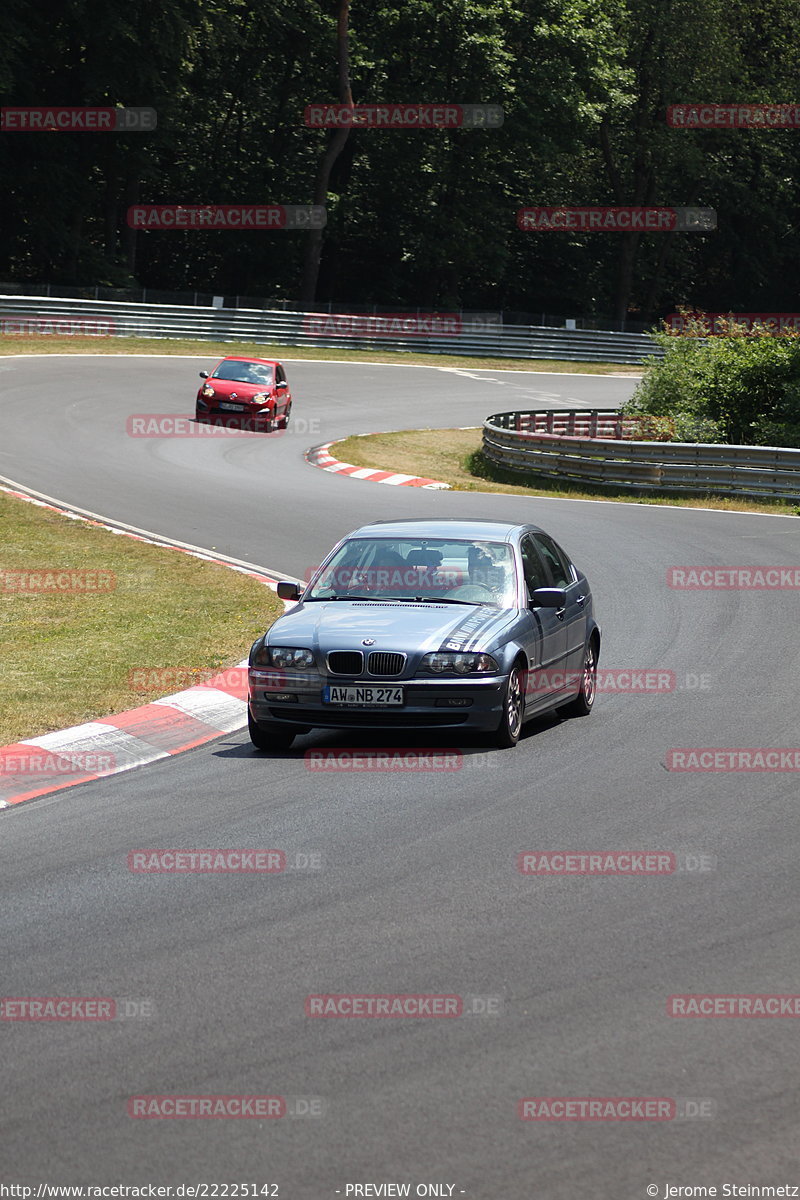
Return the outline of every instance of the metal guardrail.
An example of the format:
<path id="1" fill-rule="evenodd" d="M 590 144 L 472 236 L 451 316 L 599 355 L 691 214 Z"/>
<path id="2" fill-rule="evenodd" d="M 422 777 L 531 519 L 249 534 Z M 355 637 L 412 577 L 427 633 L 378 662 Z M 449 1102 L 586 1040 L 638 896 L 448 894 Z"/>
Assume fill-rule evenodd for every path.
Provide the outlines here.
<path id="1" fill-rule="evenodd" d="M 387 349 L 449 355 L 580 361 L 605 361 L 623 364 L 638 364 L 648 357 L 660 357 L 663 352 L 647 335 L 594 331 L 562 330 L 545 327 L 480 324 L 467 319 L 451 323 L 456 327 L 443 335 L 417 332 L 429 318 L 408 316 L 405 328 L 389 334 L 382 317 L 349 317 L 345 314 L 315 314 L 257 309 L 232 309 L 6 295 L 0 295 L 0 334 L 29 333 L 89 334 L 124 337 L 203 339 L 224 342 L 244 341 L 271 344 L 347 349 Z M 348 331 L 348 323 L 355 321 L 358 332 Z"/>
<path id="2" fill-rule="evenodd" d="M 727 495 L 800 501 L 800 449 L 732 445 L 633 441 L 623 438 L 633 425 L 610 410 L 540 410 L 527 412 L 508 412 L 491 415 L 483 424 L 483 452 L 490 461 L 512 471 L 522 471 L 563 481 L 610 485 L 636 491 L 679 492 L 702 496 Z"/>

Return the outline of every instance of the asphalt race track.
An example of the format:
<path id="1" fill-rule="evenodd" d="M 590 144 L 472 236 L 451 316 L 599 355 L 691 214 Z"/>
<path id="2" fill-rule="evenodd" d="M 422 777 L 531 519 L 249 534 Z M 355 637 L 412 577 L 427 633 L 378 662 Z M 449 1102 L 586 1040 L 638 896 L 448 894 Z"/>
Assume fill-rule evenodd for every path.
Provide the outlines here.
<path id="1" fill-rule="evenodd" d="M 604 633 L 600 667 L 654 667 L 675 672 L 675 690 L 654 694 L 600 694 L 590 719 L 534 723 L 514 752 L 467 746 L 462 770 L 423 774 L 310 772 L 301 753 L 309 747 L 421 746 L 421 738 L 315 733 L 272 760 L 253 753 L 245 733 L 228 736 L 175 759 L 20 805 L 0 813 L 2 995 L 151 999 L 154 1015 L 104 1023 L 1 1023 L 3 1176 L 26 1184 L 278 1183 L 280 1200 L 344 1197 L 350 1183 L 444 1184 L 472 1200 L 646 1197 L 648 1185 L 798 1184 L 796 1132 L 800 1031 L 798 1019 L 677 1019 L 666 1015 L 672 993 L 800 993 L 796 773 L 675 773 L 664 766 L 670 747 L 797 747 L 797 594 L 790 591 L 677 591 L 666 585 L 670 565 L 798 565 L 800 527 L 790 518 L 393 488 L 336 477 L 303 463 L 304 448 L 358 431 L 477 424 L 491 411 L 551 404 L 608 407 L 630 394 L 632 379 L 300 362 L 290 364 L 295 428 L 282 438 L 133 440 L 124 431 L 130 413 L 189 413 L 203 360 L 48 357 L 0 361 L 0 475 L 105 516 L 301 577 L 338 536 L 366 520 L 400 515 L 485 515 L 537 521 L 562 542 L 591 580 Z M 127 871 L 129 850 L 151 848 L 261 847 L 321 855 L 322 867 L 276 875 L 143 875 Z M 324 1115 L 273 1120 L 135 1120 L 126 1115 L 129 1096 L 214 1093 L 322 1097 Z M 315 1019 L 305 1016 L 304 997 L 321 993 L 438 993 L 500 998 L 500 1013 L 444 1019 Z M 519 851 L 675 851 L 684 867 L 713 866 L 659 877 L 525 877 L 515 869 Z M 516 1103 L 531 1097 L 669 1097 L 706 1116 L 668 1121 L 521 1121 Z"/>

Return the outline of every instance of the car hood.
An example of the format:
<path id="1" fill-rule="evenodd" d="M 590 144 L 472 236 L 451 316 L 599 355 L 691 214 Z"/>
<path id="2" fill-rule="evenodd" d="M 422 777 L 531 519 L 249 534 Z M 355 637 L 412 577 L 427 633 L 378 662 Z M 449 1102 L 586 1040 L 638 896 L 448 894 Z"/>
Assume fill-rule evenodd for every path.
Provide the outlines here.
<path id="1" fill-rule="evenodd" d="M 488 650 L 498 636 L 516 617 L 516 611 L 486 605 L 474 606 L 427 603 L 363 601 L 316 601 L 298 605 L 278 620 L 268 631 L 267 640 L 270 646 L 302 646 L 325 654 L 332 650 L 360 650 L 365 638 L 375 639 L 369 649 L 422 654 L 442 649 L 459 650 Z"/>
<path id="2" fill-rule="evenodd" d="M 237 399 L 248 400 L 258 393 L 270 393 L 272 384 L 260 384 L 256 385 L 237 381 L 216 379 L 209 378 L 206 383 L 214 389 L 215 397 L 222 398 L 230 397 L 231 393 L 235 391 Z"/>

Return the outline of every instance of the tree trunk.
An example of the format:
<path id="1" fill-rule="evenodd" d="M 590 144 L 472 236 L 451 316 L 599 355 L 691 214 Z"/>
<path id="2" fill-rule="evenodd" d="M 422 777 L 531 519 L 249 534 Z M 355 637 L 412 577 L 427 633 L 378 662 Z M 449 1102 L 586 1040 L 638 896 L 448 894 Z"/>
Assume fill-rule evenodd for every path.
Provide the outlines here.
<path id="1" fill-rule="evenodd" d="M 649 83 L 646 77 L 640 84 L 641 92 L 635 121 L 634 148 L 630 170 L 630 189 L 626 188 L 624 180 L 616 162 L 611 141 L 609 114 L 602 119 L 599 134 L 602 153 L 616 206 L 652 204 L 655 187 L 655 174 L 647 152 L 649 97 Z M 642 235 L 634 231 L 619 234 L 620 248 L 616 286 L 613 301 L 613 317 L 620 330 L 624 331 L 633 287 L 636 260 Z"/>
<path id="2" fill-rule="evenodd" d="M 620 330 L 624 332 L 632 289 L 635 263 L 640 238 L 641 234 L 634 232 L 626 232 L 618 235 L 621 241 L 620 256 L 618 265 L 617 282 L 614 299 L 614 310 L 613 317 Z"/>
<path id="3" fill-rule="evenodd" d="M 307 233 L 302 281 L 300 292 L 300 311 L 310 311 L 315 303 L 323 241 L 323 229 L 315 228 Z M 350 0 L 340 0 L 337 28 L 337 43 L 340 104 L 353 105 L 350 77 L 348 29 Z M 313 205 L 325 205 L 328 197 L 328 188 L 331 171 L 345 144 L 350 132 L 350 125 L 335 130 L 321 158 L 316 178 L 313 199 Z"/>
<path id="4" fill-rule="evenodd" d="M 125 188 L 124 197 L 125 222 L 122 233 L 123 248 L 128 271 L 131 276 L 135 278 L 137 263 L 137 230 L 127 224 L 127 208 L 139 203 L 141 187 L 140 181 L 138 177 L 127 179 Z"/>
<path id="5" fill-rule="evenodd" d="M 667 259 L 675 234 L 671 231 L 662 235 L 662 241 L 655 269 L 652 276 L 649 288 L 642 306 L 642 317 L 647 323 L 651 320 L 661 285 Z"/>

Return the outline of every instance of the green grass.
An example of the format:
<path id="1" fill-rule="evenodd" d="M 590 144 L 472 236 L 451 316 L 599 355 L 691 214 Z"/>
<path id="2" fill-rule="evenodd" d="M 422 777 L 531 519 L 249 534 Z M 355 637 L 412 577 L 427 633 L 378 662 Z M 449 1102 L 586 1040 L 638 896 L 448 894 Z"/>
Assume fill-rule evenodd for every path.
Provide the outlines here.
<path id="1" fill-rule="evenodd" d="M 75 336 L 14 335 L 0 336 L 0 355 L 35 354 L 83 354 L 124 355 L 131 354 L 154 355 L 174 354 L 213 358 L 236 355 L 283 359 L 324 360 L 335 359 L 355 362 L 456 367 L 497 370 L 522 370 L 553 373 L 618 374 L 638 376 L 643 372 L 640 366 L 600 362 L 594 363 L 579 363 L 540 359 L 515 359 L 473 357 L 437 354 L 433 346 L 430 353 L 383 350 L 350 350 L 338 347 L 322 348 L 240 342 L 221 342 L 186 339 L 160 339 Z"/>
<path id="2" fill-rule="evenodd" d="M 481 449 L 481 429 L 434 429 L 354 436 L 334 444 L 331 451 L 336 458 L 359 467 L 370 467 L 429 478 L 449 484 L 456 491 L 490 492 L 557 498 L 623 501 L 643 504 L 709 508 L 723 510 L 784 515 L 800 515 L 797 505 L 778 501 L 750 501 L 740 498 L 661 495 L 567 482 L 560 482 L 526 473 L 517 473 L 499 468 L 484 458 Z"/>
<path id="3" fill-rule="evenodd" d="M 182 553 L 136 541 L 38 507 L 0 492 L 0 637 L 3 647 L 3 704 L 0 713 L 0 745 L 106 716 L 179 690 L 243 660 L 252 642 L 284 609 L 272 590 L 253 578 Z M 8 572 L 72 570 L 105 572 L 115 586 L 110 590 L 68 594 L 10 591 Z M 178 670 L 159 689 L 157 677 L 131 678 L 131 672 L 142 668 Z"/>

